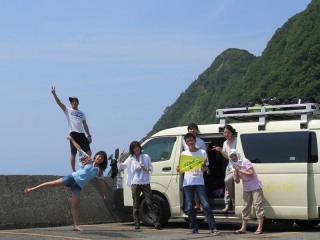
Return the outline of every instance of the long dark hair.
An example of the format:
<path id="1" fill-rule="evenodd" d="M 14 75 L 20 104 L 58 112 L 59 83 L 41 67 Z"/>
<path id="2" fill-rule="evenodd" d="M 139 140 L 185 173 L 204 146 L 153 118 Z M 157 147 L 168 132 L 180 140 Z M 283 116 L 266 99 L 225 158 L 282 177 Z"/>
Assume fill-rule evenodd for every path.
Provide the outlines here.
<path id="1" fill-rule="evenodd" d="M 236 133 L 236 130 L 230 125 L 228 124 L 224 126 L 223 131 L 225 129 L 229 130 L 232 134 L 233 135 L 237 134 Z"/>
<path id="2" fill-rule="evenodd" d="M 132 157 L 134 154 L 134 149 L 135 147 L 139 147 L 140 149 L 140 154 L 141 152 L 141 146 L 139 142 L 137 141 L 133 141 L 130 143 L 129 150 L 129 151 Z"/>
<path id="3" fill-rule="evenodd" d="M 107 167 L 108 163 L 107 155 L 105 151 L 100 151 L 95 154 L 94 159 L 95 159 L 97 155 L 101 155 L 103 157 L 103 161 L 100 163 L 99 164 L 99 168 L 103 170 L 104 172 Z"/>

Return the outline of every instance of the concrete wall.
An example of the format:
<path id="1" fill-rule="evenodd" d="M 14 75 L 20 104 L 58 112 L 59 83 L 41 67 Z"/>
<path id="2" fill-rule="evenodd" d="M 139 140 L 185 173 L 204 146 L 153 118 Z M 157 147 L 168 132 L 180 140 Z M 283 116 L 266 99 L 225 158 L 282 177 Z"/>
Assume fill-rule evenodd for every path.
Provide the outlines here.
<path id="1" fill-rule="evenodd" d="M 71 202 L 71 192 L 69 188 L 61 187 L 43 189 L 26 194 L 22 191 L 27 187 L 34 186 L 44 182 L 54 180 L 60 178 L 60 176 L 38 176 L 16 175 L 0 175 L 0 229 L 39 227 L 50 227 L 66 225 L 72 225 Z M 105 201 L 102 196 L 99 184 L 96 179 L 92 180 L 81 192 L 81 197 L 79 213 L 79 223 L 84 224 L 101 223 L 127 221 L 132 221 L 132 217 L 131 213 L 122 209 L 115 209 L 115 204 L 122 201 L 117 193 L 114 200 L 114 192 L 116 181 L 110 178 L 106 178 L 107 188 L 109 195 L 109 200 Z"/>

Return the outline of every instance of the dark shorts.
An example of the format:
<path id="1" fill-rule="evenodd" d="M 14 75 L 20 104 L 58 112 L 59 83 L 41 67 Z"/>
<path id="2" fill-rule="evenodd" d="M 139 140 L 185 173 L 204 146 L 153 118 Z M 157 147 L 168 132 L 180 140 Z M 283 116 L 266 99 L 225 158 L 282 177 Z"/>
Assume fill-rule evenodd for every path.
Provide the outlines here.
<path id="1" fill-rule="evenodd" d="M 62 176 L 62 181 L 64 185 L 71 188 L 72 193 L 78 196 L 80 196 L 81 187 L 77 184 L 72 175 L 70 173 L 70 175 L 63 177 Z"/>
<path id="2" fill-rule="evenodd" d="M 86 152 L 91 151 L 88 138 L 86 137 L 84 133 L 72 132 L 70 132 L 70 136 L 74 139 L 84 152 Z M 77 154 L 77 150 L 70 140 L 71 153 L 72 155 L 76 155 Z"/>

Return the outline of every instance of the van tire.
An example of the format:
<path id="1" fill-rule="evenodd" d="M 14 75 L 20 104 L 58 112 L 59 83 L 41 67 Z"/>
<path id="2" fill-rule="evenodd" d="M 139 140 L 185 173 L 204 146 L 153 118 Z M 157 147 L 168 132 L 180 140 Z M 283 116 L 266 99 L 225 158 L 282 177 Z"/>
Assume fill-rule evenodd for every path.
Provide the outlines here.
<path id="1" fill-rule="evenodd" d="M 293 220 L 273 219 L 265 219 L 264 222 L 263 228 L 270 231 L 280 231 L 287 230 L 291 228 L 292 228 L 294 222 Z"/>
<path id="2" fill-rule="evenodd" d="M 310 229 L 318 225 L 320 222 L 319 220 L 296 220 L 295 223 L 300 227 L 304 229 Z"/>
<path id="3" fill-rule="evenodd" d="M 154 194 L 153 196 L 154 200 L 154 204 L 158 212 L 158 221 L 162 226 L 166 226 L 170 217 L 170 210 L 167 201 L 161 196 Z M 140 205 L 139 210 L 140 218 L 143 222 L 144 224 L 149 226 L 153 226 L 153 223 L 151 218 L 149 214 L 149 210 L 147 206 L 145 198 L 143 198 Z"/>

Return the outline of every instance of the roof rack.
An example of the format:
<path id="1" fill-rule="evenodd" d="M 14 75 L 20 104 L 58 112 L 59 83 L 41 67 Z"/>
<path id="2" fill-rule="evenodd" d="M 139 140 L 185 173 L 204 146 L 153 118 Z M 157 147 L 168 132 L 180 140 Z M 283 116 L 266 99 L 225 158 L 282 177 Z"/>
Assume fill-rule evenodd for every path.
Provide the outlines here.
<path id="1" fill-rule="evenodd" d="M 250 107 L 231 108 L 219 109 L 216 110 L 216 118 L 219 119 L 219 129 L 221 130 L 224 128 L 227 118 L 245 121 L 256 121 L 257 117 L 259 119 L 258 130 L 265 130 L 266 123 L 266 119 L 280 120 L 287 119 L 295 119 L 300 116 L 300 128 L 307 128 L 308 117 L 313 117 L 320 118 L 320 103 L 304 103 L 302 104 L 276 105 L 269 105 Z"/>

